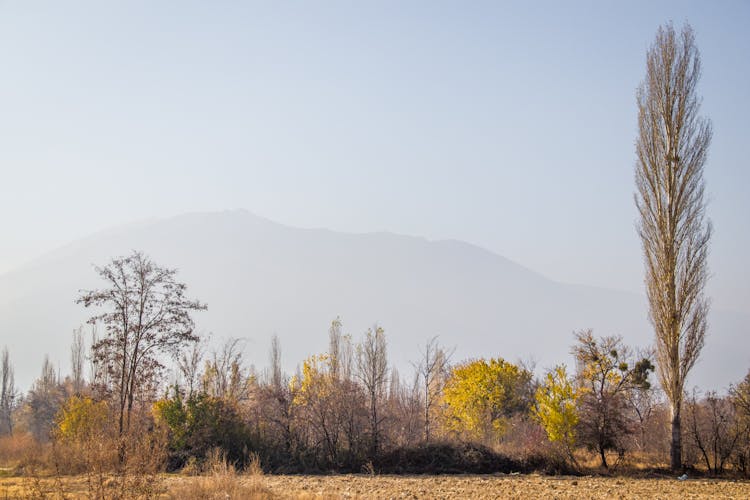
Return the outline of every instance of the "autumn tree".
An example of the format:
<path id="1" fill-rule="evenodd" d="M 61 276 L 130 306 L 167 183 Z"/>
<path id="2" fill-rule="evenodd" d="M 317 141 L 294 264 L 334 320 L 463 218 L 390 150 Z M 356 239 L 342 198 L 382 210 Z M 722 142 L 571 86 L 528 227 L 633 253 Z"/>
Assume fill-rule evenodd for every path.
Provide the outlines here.
<path id="1" fill-rule="evenodd" d="M 623 345 L 621 337 L 609 336 L 598 339 L 594 337 L 591 330 L 584 330 L 576 334 L 577 341 L 572 350 L 577 364 L 577 377 L 581 392 L 579 400 L 579 409 L 580 419 L 578 433 L 582 444 L 599 453 L 602 467 L 607 468 L 606 451 L 615 449 L 622 456 L 625 452 L 625 438 L 635 431 L 632 409 L 629 405 L 628 393 L 638 387 L 649 388 L 648 375 L 654 369 L 649 359 L 634 360 L 629 348 Z"/>
<path id="2" fill-rule="evenodd" d="M 294 376 L 290 383 L 293 398 L 294 412 L 297 417 L 297 426 L 301 433 L 300 437 L 319 454 L 324 465 L 338 464 L 342 450 L 343 432 L 340 419 L 341 413 L 339 406 L 343 401 L 337 382 L 332 373 L 330 356 L 326 354 L 309 356 L 303 363 L 301 376 Z"/>
<path id="3" fill-rule="evenodd" d="M 481 359 L 462 363 L 452 368 L 443 391 L 443 402 L 445 406 L 445 427 L 451 432 L 478 440 L 496 442 L 505 432 L 508 418 L 519 413 L 527 414 L 534 396 L 531 388 L 532 376 L 530 372 L 500 358 L 487 360 Z"/>
<path id="4" fill-rule="evenodd" d="M 337 318 L 331 324 L 329 331 L 329 352 L 308 357 L 303 363 L 301 369 L 289 382 L 288 389 L 293 404 L 285 410 L 281 400 L 276 406 L 292 419 L 293 437 L 298 448 L 297 455 L 301 462 L 307 462 L 313 456 L 318 467 L 337 467 L 358 468 L 367 453 L 372 453 L 375 442 L 380 447 L 382 431 L 385 376 L 381 377 L 381 368 L 385 360 L 385 340 L 381 329 L 370 330 L 361 344 L 353 347 L 350 336 L 342 333 L 341 321 Z"/>
<path id="5" fill-rule="evenodd" d="M 580 392 L 573 380 L 569 377 L 565 366 L 560 364 L 546 374 L 544 380 L 537 389 L 535 396 L 535 404 L 532 413 L 545 430 L 550 441 L 561 444 L 570 459 L 575 462 L 573 451 L 576 441 L 576 430 L 579 420 L 577 405 Z"/>
<path id="6" fill-rule="evenodd" d="M 163 367 L 160 356 L 167 354 L 176 355 L 182 347 L 199 339 L 195 334 L 191 312 L 206 309 L 204 304 L 185 297 L 186 285 L 176 280 L 176 270 L 164 268 L 157 265 L 141 252 L 134 251 L 130 256 L 113 259 L 108 265 L 95 269 L 106 284 L 106 288 L 82 292 L 76 302 L 87 307 L 97 307 L 105 310 L 89 318 L 89 323 L 101 323 L 106 329 L 105 336 L 92 345 L 92 350 L 98 364 L 105 366 L 113 385 L 117 403 L 118 431 L 121 435 L 130 428 L 131 415 L 136 394 L 151 383 Z"/>
<path id="7" fill-rule="evenodd" d="M 73 395 L 65 401 L 57 416 L 57 437 L 61 439 L 82 442 L 92 439 L 102 439 L 108 422 L 108 411 L 106 403 L 102 401 L 96 401 L 89 397 L 77 395 Z"/>
<path id="8" fill-rule="evenodd" d="M 638 113 L 637 163 L 635 169 L 636 192 L 635 199 L 639 214 L 638 230 L 642 243 L 646 272 L 645 280 L 649 306 L 649 316 L 655 331 L 659 380 L 670 404 L 672 433 L 670 459 L 672 470 L 681 468 L 681 413 L 685 380 L 698 358 L 704 343 L 709 302 L 704 295 L 707 273 L 708 248 L 712 229 L 705 215 L 703 171 L 712 135 L 711 121 L 699 115 L 700 101 L 696 89 L 701 71 L 701 62 L 692 28 L 687 24 L 678 35 L 670 24 L 658 29 L 656 39 L 647 54 L 647 74 L 637 93 Z"/>
<path id="9" fill-rule="evenodd" d="M 12 434 L 13 430 L 13 413 L 17 400 L 18 394 L 15 386 L 14 373 L 13 367 L 10 361 L 10 356 L 7 347 L 4 347 L 0 360 L 0 435 L 8 434 Z"/>

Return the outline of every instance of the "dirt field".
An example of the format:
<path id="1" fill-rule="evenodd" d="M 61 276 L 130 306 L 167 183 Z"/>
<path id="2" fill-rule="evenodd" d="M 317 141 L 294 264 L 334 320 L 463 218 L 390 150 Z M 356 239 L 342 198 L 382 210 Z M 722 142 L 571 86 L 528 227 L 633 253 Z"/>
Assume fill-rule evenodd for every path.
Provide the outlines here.
<path id="1" fill-rule="evenodd" d="M 562 499 L 612 498 L 619 499 L 642 498 L 675 499 L 729 498 L 744 499 L 750 498 L 750 482 L 708 479 L 690 479 L 686 480 L 583 477 L 551 477 L 538 475 L 444 476 L 384 476 L 337 475 L 333 476 L 265 476 L 253 478 L 239 478 L 241 482 L 255 482 L 263 493 L 256 498 L 306 499 L 321 498 L 397 499 L 404 498 L 446 499 L 465 498 L 474 500 L 503 498 L 514 499 L 543 498 L 548 500 Z M 29 478 L 0 478 L 0 498 L 34 498 Z M 201 480 L 193 477 L 168 476 L 163 479 L 164 498 L 171 498 L 170 491 L 190 488 L 189 483 Z M 85 498 L 85 481 L 81 478 L 65 478 L 66 498 Z M 53 480 L 43 480 L 44 488 L 54 489 Z M 234 498 L 221 493 L 214 498 Z M 181 498 L 192 498 L 192 495 L 180 495 Z M 59 498 L 53 494 L 48 498 Z"/>
<path id="2" fill-rule="evenodd" d="M 571 499 L 594 498 L 733 498 L 750 499 L 750 483 L 721 480 L 692 480 L 682 481 L 664 479 L 591 478 L 552 477 L 536 475 L 502 476 L 383 476 L 369 477 L 344 475 L 327 477 L 264 477 L 265 484 L 273 492 L 285 492 L 337 498 L 376 498 L 380 499 L 403 498 L 463 498 L 474 499 L 519 498 Z"/>

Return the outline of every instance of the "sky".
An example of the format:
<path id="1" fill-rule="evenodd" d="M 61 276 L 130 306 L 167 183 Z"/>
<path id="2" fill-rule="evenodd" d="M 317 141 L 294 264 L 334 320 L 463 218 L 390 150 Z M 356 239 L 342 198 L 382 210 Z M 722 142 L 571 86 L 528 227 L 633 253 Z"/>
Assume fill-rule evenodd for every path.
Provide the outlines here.
<path id="1" fill-rule="evenodd" d="M 191 212 L 242 208 L 284 224 L 352 232 L 386 231 L 437 239 L 458 239 L 484 247 L 556 280 L 643 293 L 643 267 L 633 199 L 636 123 L 635 91 L 645 72 L 645 56 L 659 25 L 672 20 L 679 29 L 686 20 L 693 26 L 703 62 L 702 113 L 713 121 L 714 137 L 705 171 L 710 217 L 714 225 L 709 291 L 715 307 L 750 312 L 750 267 L 746 264 L 750 224 L 748 117 L 750 113 L 750 2 L 261 2 L 45 2 L 0 0 L 0 245 L 0 273 L 10 271 L 59 246 L 115 225 Z"/>

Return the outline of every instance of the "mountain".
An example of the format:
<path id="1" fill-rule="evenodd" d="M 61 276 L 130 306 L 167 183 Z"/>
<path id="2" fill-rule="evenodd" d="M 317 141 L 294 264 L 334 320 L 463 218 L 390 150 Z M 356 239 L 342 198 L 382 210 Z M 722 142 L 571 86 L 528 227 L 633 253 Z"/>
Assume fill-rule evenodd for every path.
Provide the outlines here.
<path id="1" fill-rule="evenodd" d="M 410 361 L 418 359 L 420 346 L 437 334 L 442 345 L 455 349 L 454 358 L 501 356 L 510 360 L 533 360 L 539 369 L 572 362 L 569 352 L 575 330 L 592 327 L 597 335 L 620 334 L 630 346 L 646 346 L 652 338 L 644 297 L 624 292 L 555 282 L 487 250 L 460 241 L 435 241 L 387 233 L 347 234 L 321 229 L 293 229 L 239 210 L 214 213 L 195 213 L 113 229 L 70 244 L 0 278 L 0 344 L 9 347 L 19 386 L 25 391 L 39 372 L 44 354 L 67 371 L 72 330 L 84 322 L 90 312 L 73 302 L 80 290 L 102 286 L 93 267 L 135 249 L 144 251 L 158 264 L 179 269 L 178 278 L 188 284 L 188 296 L 207 302 L 208 311 L 195 314 L 198 332 L 211 333 L 214 344 L 228 337 L 246 338 L 246 358 L 260 368 L 266 366 L 271 335 L 279 334 L 285 368 L 290 371 L 308 355 L 325 351 L 329 322 L 340 315 L 346 331 L 356 339 L 376 322 L 385 328 L 391 361 L 405 374 L 411 371 Z M 713 311 L 707 345 L 689 383 L 720 390 L 745 375 L 750 359 L 741 339 L 750 322 L 745 314 Z"/>

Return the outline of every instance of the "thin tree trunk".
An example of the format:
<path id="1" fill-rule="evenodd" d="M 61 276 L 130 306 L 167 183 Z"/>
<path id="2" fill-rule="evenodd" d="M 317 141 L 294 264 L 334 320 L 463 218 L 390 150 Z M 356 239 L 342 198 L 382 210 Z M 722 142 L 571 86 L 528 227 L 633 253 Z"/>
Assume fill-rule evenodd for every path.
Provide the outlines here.
<path id="1" fill-rule="evenodd" d="M 371 403 L 371 427 L 372 439 L 370 455 L 372 460 L 376 457 L 378 449 L 378 425 L 377 416 L 376 397 L 373 393 Z"/>
<path id="2" fill-rule="evenodd" d="M 425 375 L 425 406 L 424 410 L 425 434 L 425 443 L 429 443 L 430 439 L 430 417 L 429 413 L 430 411 L 430 407 L 429 380 L 427 379 L 427 375 Z"/>

